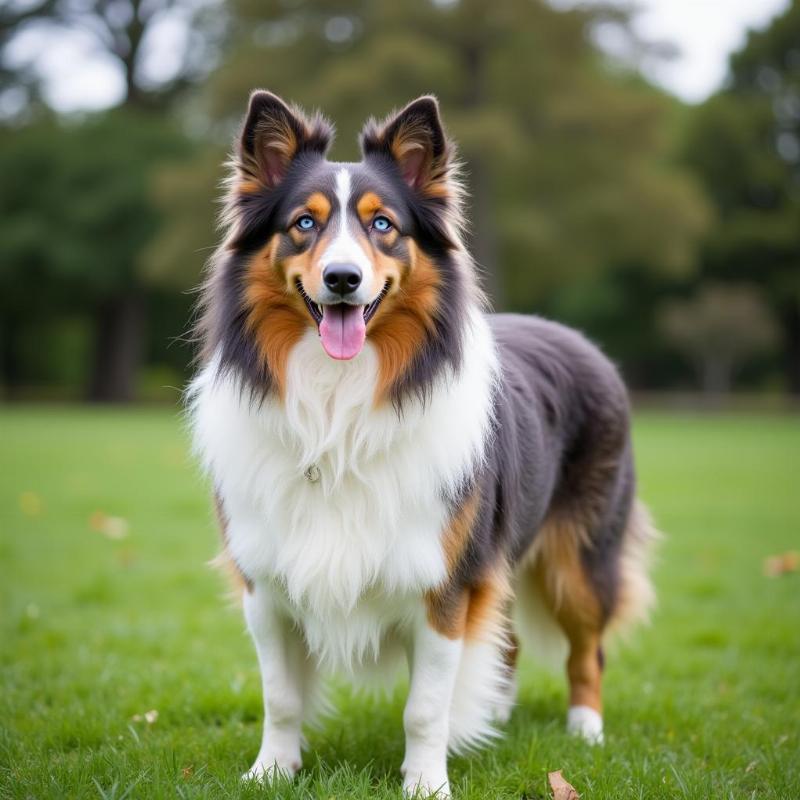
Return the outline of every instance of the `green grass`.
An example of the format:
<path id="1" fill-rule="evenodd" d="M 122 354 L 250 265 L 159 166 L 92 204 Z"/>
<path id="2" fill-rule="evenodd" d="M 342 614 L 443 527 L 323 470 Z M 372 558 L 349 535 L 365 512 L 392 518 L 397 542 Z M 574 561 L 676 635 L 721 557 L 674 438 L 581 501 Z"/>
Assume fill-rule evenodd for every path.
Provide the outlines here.
<path id="1" fill-rule="evenodd" d="M 223 602 L 224 583 L 206 564 L 218 545 L 205 490 L 190 462 L 178 416 L 162 410 L 8 409 L 0 411 L 0 600 L 0 797 L 192 798 L 207 797 L 400 798 L 402 691 L 387 699 L 362 698 L 339 689 L 340 715 L 311 733 L 305 768 L 294 784 L 265 788 L 240 784 L 238 777 L 257 752 L 261 714 L 257 665 L 238 613 Z M 666 533 L 655 575 L 661 603 L 652 625 L 610 650 L 605 687 L 607 745 L 592 749 L 562 733 L 566 690 L 560 676 L 524 667 L 520 703 L 499 746 L 451 762 L 451 777 L 457 798 L 545 798 L 547 770 L 559 769 L 588 798 L 799 798 L 800 790 L 800 573 L 772 579 L 762 576 L 763 557 L 800 547 L 800 421 L 795 417 L 725 417 L 646 414 L 637 419 L 636 440 L 642 492 Z M 99 511 L 128 521 L 129 535 L 117 541 L 91 529 L 90 518 Z M 132 718 L 151 709 L 159 710 L 154 724 Z"/>

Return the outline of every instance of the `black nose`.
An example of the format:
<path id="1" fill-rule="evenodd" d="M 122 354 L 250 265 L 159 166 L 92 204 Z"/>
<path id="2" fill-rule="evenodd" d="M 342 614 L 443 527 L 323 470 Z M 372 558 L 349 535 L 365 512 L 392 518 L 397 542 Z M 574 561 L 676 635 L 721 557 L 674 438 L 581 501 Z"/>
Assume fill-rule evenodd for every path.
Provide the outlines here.
<path id="1" fill-rule="evenodd" d="M 362 277 L 360 269 L 356 265 L 345 263 L 332 263 L 325 268 L 323 274 L 323 280 L 325 284 L 330 290 L 343 296 L 357 289 L 361 283 Z"/>

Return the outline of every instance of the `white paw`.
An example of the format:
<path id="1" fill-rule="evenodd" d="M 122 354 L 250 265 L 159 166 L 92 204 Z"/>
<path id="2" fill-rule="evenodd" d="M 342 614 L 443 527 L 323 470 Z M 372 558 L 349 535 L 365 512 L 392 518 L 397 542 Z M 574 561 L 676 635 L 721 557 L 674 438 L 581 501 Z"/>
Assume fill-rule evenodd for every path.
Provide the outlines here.
<path id="1" fill-rule="evenodd" d="M 301 765 L 299 754 L 296 758 L 287 758 L 285 754 L 281 755 L 260 752 L 258 757 L 249 770 L 242 775 L 242 781 L 255 781 L 271 783 L 278 778 L 283 777 L 290 779 L 295 776 Z"/>
<path id="2" fill-rule="evenodd" d="M 571 706 L 568 711 L 567 724 L 567 732 L 573 735 L 579 736 L 591 744 L 602 744 L 604 739 L 603 732 L 603 720 L 601 715 L 595 710 L 587 706 Z"/>
<path id="3" fill-rule="evenodd" d="M 418 769 L 401 767 L 404 776 L 403 787 L 405 796 L 417 800 L 424 798 L 436 798 L 436 800 L 446 800 L 451 797 L 449 783 L 446 770 L 432 769 Z"/>

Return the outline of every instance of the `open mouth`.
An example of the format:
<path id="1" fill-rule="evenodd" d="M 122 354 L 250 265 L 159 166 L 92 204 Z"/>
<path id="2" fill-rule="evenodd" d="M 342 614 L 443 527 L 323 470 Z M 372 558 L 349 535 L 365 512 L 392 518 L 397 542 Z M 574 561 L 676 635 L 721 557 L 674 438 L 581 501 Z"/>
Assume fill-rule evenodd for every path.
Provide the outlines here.
<path id="1" fill-rule="evenodd" d="M 310 314 L 319 327 L 323 319 L 323 310 L 324 306 L 321 306 L 311 299 L 305 291 L 299 278 L 297 279 L 296 286 L 299 293 L 303 299 Z M 363 316 L 365 324 L 369 322 L 376 312 L 379 306 L 387 294 L 390 287 L 390 281 L 387 281 L 378 296 L 369 304 L 363 307 Z M 348 304 L 336 304 L 339 305 L 350 305 Z"/>
<path id="2" fill-rule="evenodd" d="M 341 303 L 329 305 L 321 305 L 312 300 L 305 291 L 299 278 L 296 286 L 311 316 L 317 325 L 324 349 L 332 358 L 340 360 L 349 360 L 359 353 L 363 347 L 366 334 L 366 325 L 374 315 L 388 292 L 390 285 L 388 280 L 378 295 L 371 303 L 363 306 Z"/>
<path id="3" fill-rule="evenodd" d="M 321 308 L 317 303 L 313 301 L 305 291 L 299 278 L 295 283 L 299 293 L 303 299 L 308 310 L 318 326 L 322 322 L 323 316 Z"/>

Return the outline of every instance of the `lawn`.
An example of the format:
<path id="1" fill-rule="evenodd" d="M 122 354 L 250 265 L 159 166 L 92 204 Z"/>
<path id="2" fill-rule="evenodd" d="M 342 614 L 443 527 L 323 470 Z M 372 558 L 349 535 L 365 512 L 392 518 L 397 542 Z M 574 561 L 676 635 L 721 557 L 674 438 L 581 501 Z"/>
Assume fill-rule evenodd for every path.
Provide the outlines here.
<path id="1" fill-rule="evenodd" d="M 225 604 L 223 580 L 205 565 L 218 544 L 206 491 L 187 454 L 186 439 L 178 414 L 164 410 L 0 409 L 0 642 L 0 797 L 191 798 L 207 797 L 400 798 L 402 691 L 382 700 L 337 691 L 341 714 L 311 733 L 305 768 L 295 783 L 266 789 L 238 783 L 258 748 L 261 713 L 257 664 L 238 612 Z M 638 416 L 635 434 L 642 493 L 666 534 L 655 573 L 661 603 L 651 626 L 610 648 L 606 677 L 607 745 L 592 749 L 562 733 L 566 689 L 562 677 L 525 665 L 520 700 L 504 739 L 496 748 L 451 761 L 451 777 L 456 798 L 546 798 L 546 771 L 560 769 L 585 798 L 800 798 L 800 574 L 764 577 L 763 557 L 800 548 L 800 421 L 797 417 L 672 415 L 649 413 Z"/>

